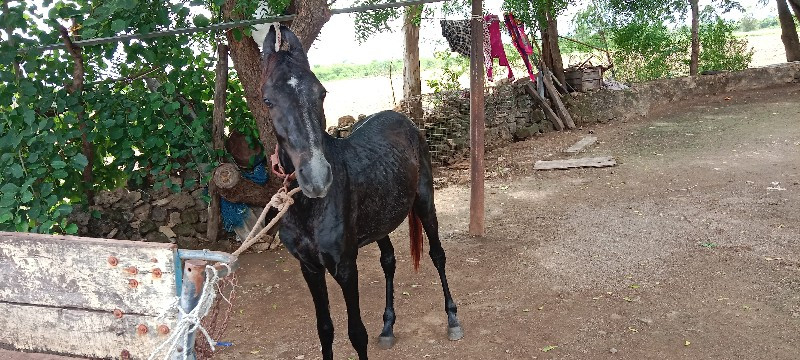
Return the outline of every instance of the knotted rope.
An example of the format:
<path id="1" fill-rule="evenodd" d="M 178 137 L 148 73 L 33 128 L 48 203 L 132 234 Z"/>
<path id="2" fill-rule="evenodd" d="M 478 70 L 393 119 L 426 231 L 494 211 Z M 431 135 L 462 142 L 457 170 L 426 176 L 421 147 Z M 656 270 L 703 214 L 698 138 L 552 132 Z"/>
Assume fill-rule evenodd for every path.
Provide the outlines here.
<path id="1" fill-rule="evenodd" d="M 263 223 L 270 208 L 274 207 L 279 210 L 278 214 L 262 229 L 259 232 L 257 227 L 253 228 L 247 238 L 237 250 L 232 253 L 234 256 L 238 256 L 259 240 L 266 235 L 269 230 L 273 227 L 288 210 L 288 209 L 294 202 L 293 196 L 302 189 L 298 187 L 288 191 L 285 184 L 277 193 L 273 195 L 270 201 L 265 207 L 258 219 L 257 224 Z"/>

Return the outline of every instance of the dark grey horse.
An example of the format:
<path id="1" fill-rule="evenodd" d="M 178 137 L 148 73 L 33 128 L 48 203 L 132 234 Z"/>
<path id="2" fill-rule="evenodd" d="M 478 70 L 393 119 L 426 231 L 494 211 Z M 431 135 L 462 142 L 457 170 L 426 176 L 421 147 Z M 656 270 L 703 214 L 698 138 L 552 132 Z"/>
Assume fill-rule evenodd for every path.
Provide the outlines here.
<path id="1" fill-rule="evenodd" d="M 394 343 L 393 279 L 396 265 L 393 246 L 388 236 L 408 215 L 411 235 L 411 250 L 415 268 L 419 265 L 423 227 L 430 244 L 429 254 L 437 270 L 443 287 L 445 308 L 448 318 L 448 335 L 451 340 L 462 339 L 463 333 L 457 317 L 457 307 L 450 294 L 445 273 L 445 253 L 440 242 L 435 208 L 430 157 L 424 137 L 416 126 L 404 115 L 391 111 L 377 113 L 355 124 L 353 133 L 346 139 L 334 139 L 324 131 L 323 103 L 326 91 L 310 69 L 306 54 L 296 36 L 285 27 L 280 26 L 281 35 L 277 45 L 275 27 L 271 28 L 264 42 L 262 60 L 264 77 L 262 81 L 263 100 L 269 109 L 280 149 L 281 162 L 287 173 L 294 171 L 297 180 L 291 185 L 300 187 L 302 191 L 281 221 L 280 238 L 290 253 L 300 261 L 301 269 L 311 293 L 316 311 L 317 327 L 324 359 L 333 359 L 332 345 L 334 334 L 324 273 L 329 272 L 341 287 L 347 307 L 349 339 L 361 359 L 367 359 L 368 336 L 360 315 L 356 259 L 360 247 L 377 242 L 381 252 L 380 261 L 386 278 L 386 304 L 383 329 L 379 337 L 379 346 L 389 349 Z"/>

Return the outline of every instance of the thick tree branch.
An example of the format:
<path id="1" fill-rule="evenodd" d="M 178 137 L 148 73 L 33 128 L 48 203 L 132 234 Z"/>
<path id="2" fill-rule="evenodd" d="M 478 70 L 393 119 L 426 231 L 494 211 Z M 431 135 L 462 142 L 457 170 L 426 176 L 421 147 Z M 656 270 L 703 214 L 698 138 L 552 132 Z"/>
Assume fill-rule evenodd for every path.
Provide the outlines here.
<path id="1" fill-rule="evenodd" d="M 266 148 L 271 148 L 276 142 L 269 115 L 268 109 L 263 102 L 260 80 L 262 79 L 262 75 L 260 51 L 254 39 L 250 36 L 242 34 L 238 40 L 234 33 L 237 29 L 226 30 L 226 37 L 235 70 L 244 90 L 246 103 L 254 118 L 259 130 L 259 139 Z M 236 0 L 226 0 L 221 9 L 224 21 L 240 20 L 241 15 L 234 12 L 236 5 Z"/>
<path id="2" fill-rule="evenodd" d="M 2 7 L 3 13 L 7 20 L 7 24 L 5 29 L 8 39 L 7 41 L 11 48 L 16 48 L 15 43 L 13 36 L 13 29 L 10 24 L 8 20 L 10 17 L 10 11 L 8 5 L 8 0 L 3 0 Z M 19 62 L 15 60 L 13 63 L 15 77 L 18 81 L 20 79 L 21 75 L 20 65 Z"/>
<path id="3" fill-rule="evenodd" d="M 74 44 L 67 29 L 62 25 L 58 23 L 58 29 L 67 50 L 73 59 L 73 75 L 72 84 L 67 87 L 68 92 L 82 96 L 84 84 L 84 63 L 82 49 Z M 85 191 L 86 200 L 88 204 L 94 204 L 93 177 L 93 171 L 94 153 L 92 145 L 88 140 L 88 130 L 85 118 L 85 112 L 81 111 L 76 115 L 79 122 L 79 128 L 81 132 L 82 152 L 88 161 L 83 172 L 83 184 Z M 73 19 L 73 28 L 77 28 L 75 19 Z"/>
<path id="4" fill-rule="evenodd" d="M 294 0 L 294 5 L 297 12 L 297 16 L 291 24 L 290 28 L 297 36 L 303 46 L 304 50 L 308 51 L 325 24 L 330 19 L 331 15 L 329 6 L 325 0 Z"/>

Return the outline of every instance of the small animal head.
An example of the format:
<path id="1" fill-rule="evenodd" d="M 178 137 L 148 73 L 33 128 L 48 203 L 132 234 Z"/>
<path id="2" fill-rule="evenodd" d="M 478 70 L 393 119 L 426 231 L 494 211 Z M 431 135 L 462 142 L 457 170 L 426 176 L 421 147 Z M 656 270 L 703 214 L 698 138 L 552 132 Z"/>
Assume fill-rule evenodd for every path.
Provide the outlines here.
<path id="1" fill-rule="evenodd" d="M 306 54 L 298 38 L 286 26 L 275 26 L 271 27 L 264 41 L 262 61 L 263 69 L 262 92 L 263 100 L 268 107 L 279 145 L 288 156 L 294 168 L 297 179 L 303 193 L 310 198 L 320 198 L 326 195 L 332 181 L 331 167 L 323 153 L 323 143 L 325 118 L 323 107 L 326 91 L 311 70 Z M 276 28 L 280 31 L 276 41 Z"/>

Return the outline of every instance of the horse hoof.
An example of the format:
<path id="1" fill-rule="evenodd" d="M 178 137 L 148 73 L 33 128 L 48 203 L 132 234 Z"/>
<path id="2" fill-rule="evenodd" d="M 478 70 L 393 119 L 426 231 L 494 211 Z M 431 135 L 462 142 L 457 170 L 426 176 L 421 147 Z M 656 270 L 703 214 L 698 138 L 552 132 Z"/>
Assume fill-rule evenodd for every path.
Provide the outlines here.
<path id="1" fill-rule="evenodd" d="M 459 340 L 463 338 L 464 334 L 463 330 L 461 326 L 458 326 L 454 327 L 448 328 L 448 336 L 449 340 L 454 341 Z"/>
<path id="2" fill-rule="evenodd" d="M 378 340 L 378 347 L 384 350 L 389 349 L 395 345 L 396 339 L 394 336 L 380 336 Z"/>

